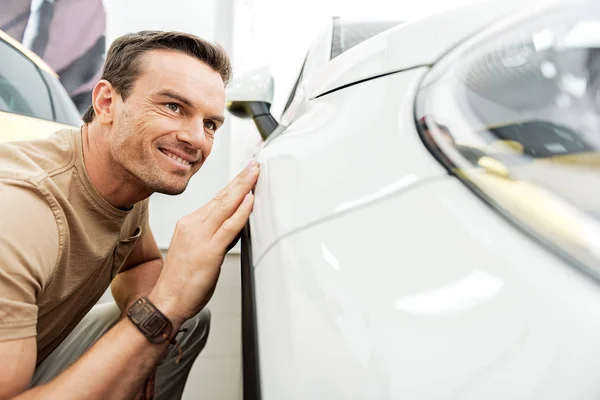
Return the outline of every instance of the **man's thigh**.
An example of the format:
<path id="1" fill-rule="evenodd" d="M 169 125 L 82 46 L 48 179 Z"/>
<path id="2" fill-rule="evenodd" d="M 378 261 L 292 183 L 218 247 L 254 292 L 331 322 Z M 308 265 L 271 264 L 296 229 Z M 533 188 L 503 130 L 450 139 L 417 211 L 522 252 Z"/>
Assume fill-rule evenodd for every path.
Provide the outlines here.
<path id="1" fill-rule="evenodd" d="M 182 395 L 188 375 L 196 358 L 205 346 L 209 335 L 211 319 L 209 309 L 205 309 L 184 323 L 181 328 L 186 328 L 187 332 L 183 332 L 176 336 L 182 351 L 180 363 L 176 362 L 180 357 L 177 346 L 171 346 L 163 359 L 157 366 L 155 386 L 155 399 L 160 400 L 180 399 Z M 45 359 L 35 371 L 31 386 L 37 386 L 49 382 L 70 366 L 88 350 L 97 340 L 117 323 L 121 314 L 119 307 L 113 302 L 94 306 L 84 318 L 59 346 Z"/>
<path id="2" fill-rule="evenodd" d="M 108 303 L 95 305 L 69 335 L 63 341 L 36 369 L 33 376 L 31 386 L 37 386 L 48 382 L 57 376 L 71 365 L 79 358 L 105 333 L 117 322 L 121 314 L 120 310 L 114 301 Z"/>

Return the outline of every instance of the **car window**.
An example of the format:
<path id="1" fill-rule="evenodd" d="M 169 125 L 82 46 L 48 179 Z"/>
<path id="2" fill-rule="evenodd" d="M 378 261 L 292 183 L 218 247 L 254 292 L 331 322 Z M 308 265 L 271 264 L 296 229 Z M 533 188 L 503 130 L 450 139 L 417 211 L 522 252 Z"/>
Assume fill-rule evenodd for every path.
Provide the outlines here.
<path id="1" fill-rule="evenodd" d="M 422 138 L 429 149 L 452 173 L 503 215 L 555 252 L 600 278 L 600 3 L 589 0 L 568 8 L 558 5 L 537 17 L 522 22 L 500 33 L 495 32 L 465 47 L 434 67 L 423 82 L 417 97 L 417 121 Z"/>
<path id="2" fill-rule="evenodd" d="M 49 89 L 40 74 L 36 66 L 21 53 L 11 46 L 0 40 L 0 110 L 15 113 L 31 116 L 44 119 L 53 120 L 53 112 L 51 100 L 49 96 Z"/>
<path id="3" fill-rule="evenodd" d="M 81 116 L 66 90 L 59 80 L 54 76 L 45 71 L 41 71 L 43 77 L 47 83 L 51 94 L 55 115 L 55 121 L 66 124 L 77 126 L 82 124 Z"/>
<path id="4" fill-rule="evenodd" d="M 353 47 L 366 40 L 382 32 L 400 24 L 400 22 L 383 21 L 363 22 L 352 22 L 340 21 L 337 17 L 334 21 L 332 36 L 331 55 L 331 60 Z"/>

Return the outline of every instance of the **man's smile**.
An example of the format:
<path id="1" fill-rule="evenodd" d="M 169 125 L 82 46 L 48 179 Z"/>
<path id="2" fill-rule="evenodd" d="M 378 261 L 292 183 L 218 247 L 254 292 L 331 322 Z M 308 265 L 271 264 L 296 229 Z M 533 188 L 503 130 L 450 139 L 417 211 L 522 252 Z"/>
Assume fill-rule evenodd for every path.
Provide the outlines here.
<path id="1" fill-rule="evenodd" d="M 191 169 L 192 165 L 199 161 L 194 157 L 184 152 L 172 149 L 159 148 L 158 150 L 167 158 L 170 163 L 179 169 L 187 171 Z"/>

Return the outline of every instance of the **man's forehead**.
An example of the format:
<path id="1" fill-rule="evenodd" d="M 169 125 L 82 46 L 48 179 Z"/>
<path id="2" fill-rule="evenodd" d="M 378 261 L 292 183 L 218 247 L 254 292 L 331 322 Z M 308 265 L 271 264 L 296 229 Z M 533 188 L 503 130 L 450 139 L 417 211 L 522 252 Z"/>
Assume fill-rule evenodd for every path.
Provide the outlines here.
<path id="1" fill-rule="evenodd" d="M 142 59 L 140 75 L 138 79 L 142 85 L 149 86 L 150 92 L 155 95 L 167 92 L 174 93 L 185 98 L 195 106 L 199 106 L 207 97 L 211 98 L 211 103 L 221 103 L 224 109 L 225 88 L 220 74 L 202 61 L 181 52 L 165 50 L 151 50 Z"/>
<path id="2" fill-rule="evenodd" d="M 170 50 L 152 50 L 143 54 L 140 59 L 140 77 L 144 76 L 152 78 L 169 79 L 176 82 L 182 81 L 187 81 L 185 84 L 194 83 L 194 81 L 210 83 L 216 87 L 224 89 L 224 84 L 221 75 L 206 63 L 195 57 L 178 51 Z"/>

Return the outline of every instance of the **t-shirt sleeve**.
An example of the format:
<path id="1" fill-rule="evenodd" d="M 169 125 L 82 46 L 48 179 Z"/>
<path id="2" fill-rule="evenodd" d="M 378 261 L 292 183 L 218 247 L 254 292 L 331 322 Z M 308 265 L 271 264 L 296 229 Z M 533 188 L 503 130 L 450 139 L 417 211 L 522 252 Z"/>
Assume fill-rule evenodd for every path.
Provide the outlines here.
<path id="1" fill-rule="evenodd" d="M 20 182 L 8 182 L 0 180 L 0 341 L 35 336 L 38 310 L 36 303 L 37 296 L 44 288 L 56 264 L 59 248 L 59 233 L 54 214 L 49 204 L 34 186 Z"/>

